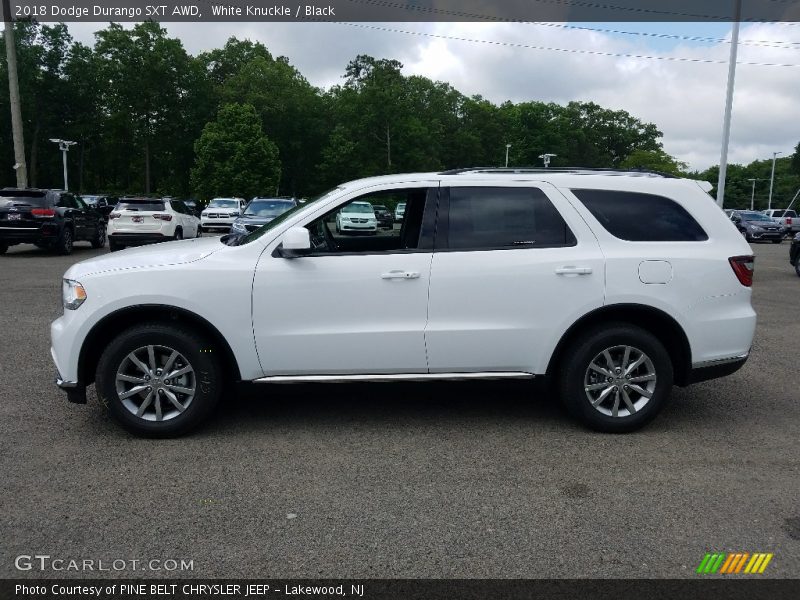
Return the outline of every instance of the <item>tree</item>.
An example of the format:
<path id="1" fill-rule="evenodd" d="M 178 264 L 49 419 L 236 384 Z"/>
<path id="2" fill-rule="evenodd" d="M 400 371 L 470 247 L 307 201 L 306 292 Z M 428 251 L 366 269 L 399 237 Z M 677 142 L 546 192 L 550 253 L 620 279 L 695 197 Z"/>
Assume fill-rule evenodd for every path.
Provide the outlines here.
<path id="1" fill-rule="evenodd" d="M 626 169 L 640 169 L 656 171 L 670 174 L 680 176 L 684 175 L 689 166 L 686 163 L 679 161 L 662 150 L 635 150 L 625 159 L 620 163 L 620 167 Z"/>
<path id="2" fill-rule="evenodd" d="M 794 152 L 792 156 L 792 170 L 796 173 L 794 174 L 800 175 L 800 141 L 796 146 Z"/>
<path id="3" fill-rule="evenodd" d="M 257 195 L 272 194 L 278 185 L 281 171 L 278 149 L 272 141 L 263 133 L 260 119 L 255 108 L 247 104 L 226 104 L 220 110 L 216 119 L 205 126 L 200 137 L 195 144 L 196 161 L 191 173 L 191 180 L 194 191 L 204 200 L 217 196 L 232 196 L 250 198 Z"/>

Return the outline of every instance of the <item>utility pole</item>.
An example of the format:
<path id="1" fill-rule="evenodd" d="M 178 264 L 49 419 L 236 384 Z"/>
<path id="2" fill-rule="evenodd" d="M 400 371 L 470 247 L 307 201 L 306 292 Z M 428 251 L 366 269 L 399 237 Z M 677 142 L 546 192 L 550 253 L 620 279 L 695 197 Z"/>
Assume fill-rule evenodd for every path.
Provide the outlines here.
<path id="1" fill-rule="evenodd" d="M 762 179 L 750 178 L 747 180 L 752 182 L 752 188 L 751 197 L 750 210 L 753 211 L 754 209 L 754 197 L 755 185 L 757 181 L 761 181 L 765 179 Z"/>
<path id="2" fill-rule="evenodd" d="M 16 173 L 17 188 L 27 188 L 28 183 L 20 99 L 17 69 L 16 47 L 14 38 L 13 23 L 9 0 L 2 0 L 4 24 L 4 33 L 8 68 L 9 88 L 13 143 L 16 164 L 14 166 Z"/>
<path id="3" fill-rule="evenodd" d="M 505 167 L 508 168 L 509 162 L 509 151 L 511 147 L 511 144 L 506 144 L 506 152 L 505 163 Z"/>
<path id="4" fill-rule="evenodd" d="M 725 110 L 723 124 L 723 135 L 717 192 L 717 204 L 723 208 L 726 179 L 728 151 L 733 97 L 735 83 L 736 65 L 738 53 L 738 46 L 742 0 L 734 0 L 734 16 L 731 41 Z"/>
<path id="5" fill-rule="evenodd" d="M 62 153 L 63 170 L 64 184 L 64 191 L 68 191 L 68 181 L 67 158 L 67 152 L 69 151 L 69 147 L 76 144 L 77 142 L 59 139 L 50 139 L 49 141 L 59 144 L 59 149 Z"/>
<path id="6" fill-rule="evenodd" d="M 774 182 L 776 161 L 777 154 L 782 154 L 782 152 L 773 152 L 772 170 L 771 174 L 770 183 L 770 187 L 768 203 L 768 210 L 772 208 L 772 202 Z"/>

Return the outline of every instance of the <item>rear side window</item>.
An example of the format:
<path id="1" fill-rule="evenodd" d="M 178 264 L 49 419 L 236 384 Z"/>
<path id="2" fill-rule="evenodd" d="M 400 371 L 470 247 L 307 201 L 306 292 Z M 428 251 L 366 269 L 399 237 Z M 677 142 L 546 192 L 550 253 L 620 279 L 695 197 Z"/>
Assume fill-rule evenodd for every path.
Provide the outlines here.
<path id="1" fill-rule="evenodd" d="M 166 210 L 164 201 L 144 199 L 146 200 L 135 200 L 127 199 L 125 200 L 121 200 L 117 206 L 117 210 L 141 211 L 148 212 L 162 211 Z"/>
<path id="2" fill-rule="evenodd" d="M 64 194 L 59 197 L 57 204 L 58 207 L 75 209 L 76 208 L 80 208 L 74 197 L 70 194 Z"/>
<path id="3" fill-rule="evenodd" d="M 546 247 L 576 245 L 576 239 L 561 216 L 544 193 L 539 188 L 519 187 L 455 187 L 450 189 L 448 232 L 448 247 L 452 249 L 488 249 Z"/>
<path id="4" fill-rule="evenodd" d="M 609 233 L 622 240 L 640 242 L 667 242 L 704 241 L 708 239 L 707 234 L 697 222 L 682 206 L 670 199 L 662 196 L 634 192 L 584 189 L 572 189 L 573 193 Z"/>

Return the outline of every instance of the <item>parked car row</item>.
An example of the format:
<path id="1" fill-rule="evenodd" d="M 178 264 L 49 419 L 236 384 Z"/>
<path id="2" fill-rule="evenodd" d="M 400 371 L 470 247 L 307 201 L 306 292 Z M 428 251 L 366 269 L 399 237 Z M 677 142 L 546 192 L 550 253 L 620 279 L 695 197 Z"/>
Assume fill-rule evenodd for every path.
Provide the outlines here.
<path id="1" fill-rule="evenodd" d="M 770 241 L 774 243 L 780 243 L 786 237 L 800 232 L 800 223 L 794 210 L 772 209 L 763 211 L 739 210 L 726 210 L 725 212 L 737 227 L 741 234 L 749 241 Z"/>

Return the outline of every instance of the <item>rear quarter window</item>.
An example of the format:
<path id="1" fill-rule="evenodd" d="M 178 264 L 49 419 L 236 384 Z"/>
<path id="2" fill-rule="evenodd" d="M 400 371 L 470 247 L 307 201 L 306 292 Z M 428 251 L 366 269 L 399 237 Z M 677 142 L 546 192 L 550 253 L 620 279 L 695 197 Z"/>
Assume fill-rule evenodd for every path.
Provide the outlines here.
<path id="1" fill-rule="evenodd" d="M 671 242 L 704 241 L 708 240 L 708 236 L 701 226 L 681 205 L 666 197 L 652 194 L 623 191 L 583 189 L 572 189 L 571 191 L 611 235 L 623 240 L 637 242 Z"/>

